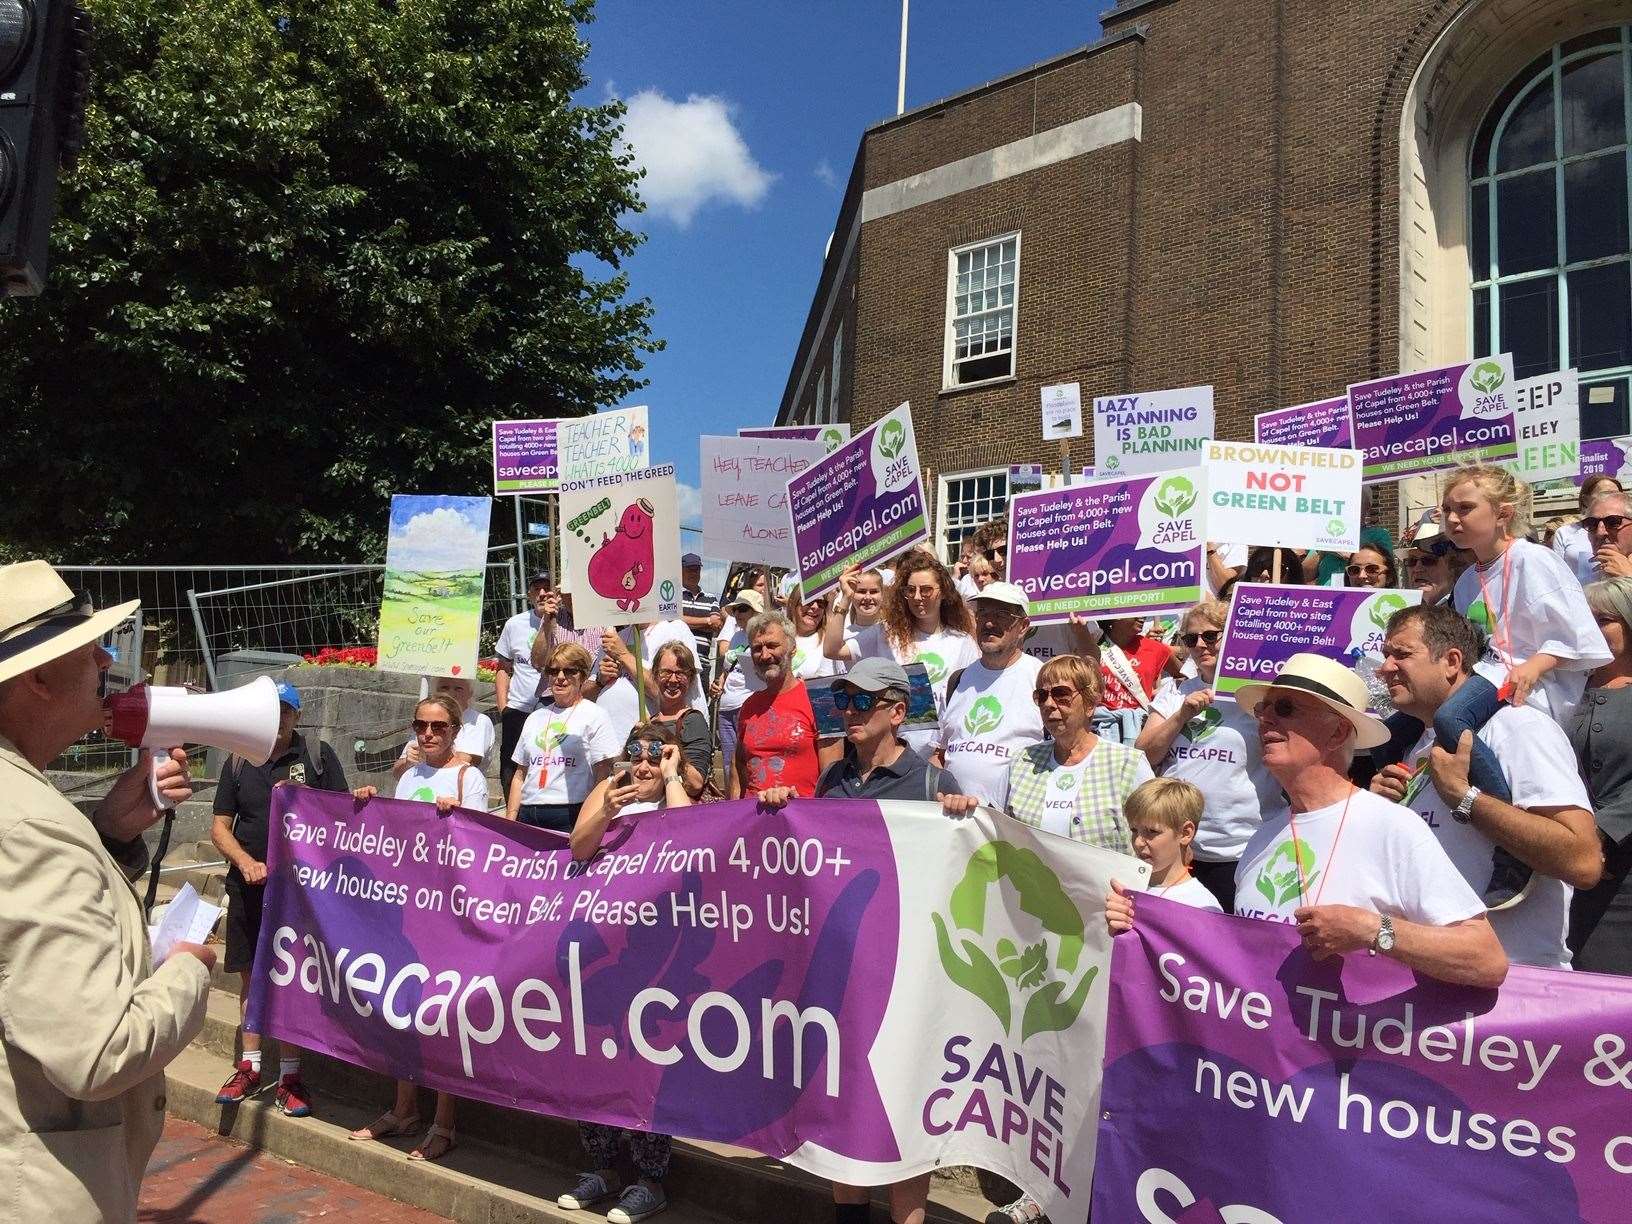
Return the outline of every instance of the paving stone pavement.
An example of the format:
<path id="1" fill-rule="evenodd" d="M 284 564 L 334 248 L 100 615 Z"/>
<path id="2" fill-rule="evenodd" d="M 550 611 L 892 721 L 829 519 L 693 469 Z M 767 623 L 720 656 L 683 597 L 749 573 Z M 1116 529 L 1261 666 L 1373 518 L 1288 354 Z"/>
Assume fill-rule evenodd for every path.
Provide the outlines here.
<path id="1" fill-rule="evenodd" d="M 142 1224 L 290 1224 L 313 1220 L 344 1221 L 351 1224 L 441 1224 L 446 1219 L 241 1145 L 194 1123 L 171 1117 L 148 1167 L 140 1197 L 138 1217 Z"/>

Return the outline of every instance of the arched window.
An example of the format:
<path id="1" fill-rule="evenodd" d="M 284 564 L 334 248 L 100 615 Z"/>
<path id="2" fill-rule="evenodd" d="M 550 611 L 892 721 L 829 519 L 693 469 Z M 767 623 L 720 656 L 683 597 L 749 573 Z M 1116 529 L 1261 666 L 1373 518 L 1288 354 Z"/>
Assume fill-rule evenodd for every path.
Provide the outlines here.
<path id="1" fill-rule="evenodd" d="M 1474 142 L 1470 170 L 1473 349 L 1478 356 L 1511 350 L 1519 378 L 1572 367 L 1580 370 L 1582 437 L 1606 437 L 1632 433 L 1628 415 L 1628 381 L 1632 371 L 1632 235 L 1629 230 L 1628 136 L 1632 123 L 1632 27 L 1621 26 L 1570 39 L 1535 60 L 1497 97 Z"/>

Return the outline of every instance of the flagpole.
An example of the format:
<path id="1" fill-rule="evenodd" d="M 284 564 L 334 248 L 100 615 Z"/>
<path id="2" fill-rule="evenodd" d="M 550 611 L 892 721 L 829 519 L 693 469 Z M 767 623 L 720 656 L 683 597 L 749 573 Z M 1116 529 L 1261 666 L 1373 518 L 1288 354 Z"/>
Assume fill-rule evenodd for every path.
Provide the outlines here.
<path id="1" fill-rule="evenodd" d="M 910 0 L 902 0 L 898 85 L 897 115 L 904 114 L 908 39 L 908 13 Z"/>

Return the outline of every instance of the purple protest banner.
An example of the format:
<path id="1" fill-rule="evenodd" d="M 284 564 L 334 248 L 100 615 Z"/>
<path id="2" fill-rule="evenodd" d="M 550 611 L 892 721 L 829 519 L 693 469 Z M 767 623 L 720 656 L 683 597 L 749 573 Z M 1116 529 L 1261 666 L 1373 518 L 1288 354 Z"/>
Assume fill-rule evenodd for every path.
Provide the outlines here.
<path id="1" fill-rule="evenodd" d="M 1090 616 L 1145 616 L 1185 609 L 1198 601 L 1202 593 L 1203 517 L 1206 505 L 1206 470 L 1197 468 L 1096 481 L 1020 495 L 1009 502 L 1008 577 L 1027 594 L 1032 623 L 1064 622 L 1074 613 Z"/>
<path id="2" fill-rule="evenodd" d="M 1632 979 L 1514 966 L 1499 992 L 1431 982 L 1389 958 L 1356 954 L 1314 963 L 1291 925 L 1206 913 L 1154 897 L 1140 898 L 1136 929 L 1115 939 L 1092 1219 L 1114 1221 L 1280 1224 L 1440 1219 L 1497 1224 L 1605 1224 L 1627 1218 L 1627 1174 L 1632 1173 L 1632 1118 L 1627 1034 L 1632 1031 Z"/>
<path id="3" fill-rule="evenodd" d="M 1632 437 L 1581 440 L 1579 481 L 1605 475 L 1611 476 L 1624 483 L 1632 474 Z"/>
<path id="4" fill-rule="evenodd" d="M 754 427 L 738 429 L 736 437 L 743 438 L 778 439 L 798 441 L 820 441 L 828 454 L 851 437 L 848 423 L 836 423 L 827 425 Z"/>
<path id="5" fill-rule="evenodd" d="M 1419 590 L 1308 587 L 1239 583 L 1234 587 L 1215 678 L 1214 693 L 1229 700 L 1243 684 L 1271 680 L 1290 656 L 1302 652 L 1313 653 L 1359 669 L 1365 678 L 1380 659 L 1384 628 L 1395 611 L 1421 603 Z"/>
<path id="6" fill-rule="evenodd" d="M 558 487 L 556 420 L 513 420 L 492 422 L 493 465 L 494 471 L 493 488 L 495 495 L 553 491 Z"/>
<path id="7" fill-rule="evenodd" d="M 1368 483 L 1384 482 L 1454 468 L 1463 464 L 1511 461 L 1517 453 L 1513 406 L 1507 393 L 1514 380 L 1512 355 L 1503 354 L 1463 364 L 1354 384 L 1348 389 L 1352 445 L 1366 454 L 1363 478 Z"/>
<path id="8" fill-rule="evenodd" d="M 856 437 L 844 443 L 787 483 L 788 513 L 792 524 L 803 598 L 810 600 L 838 587 L 839 576 L 850 566 L 875 564 L 927 538 L 926 504 L 921 480 L 910 406 L 904 402 Z"/>
<path id="9" fill-rule="evenodd" d="M 1149 871 L 1134 860 L 1037 831 L 986 810 L 952 823 L 936 805 L 812 800 L 765 811 L 752 800 L 645 813 L 612 830 L 601 854 L 575 865 L 564 837 L 486 814 L 285 786 L 275 791 L 268 883 L 248 1015 L 251 1027 L 399 1079 L 518 1109 L 740 1145 L 850 1184 L 879 1185 L 954 1163 L 983 1166 L 1022 1184 L 1061 1219 L 1084 1218 L 1090 1186 L 1110 945 L 1101 913 L 1112 874 L 1140 888 Z"/>
<path id="10" fill-rule="evenodd" d="M 1342 396 L 1258 414 L 1254 417 L 1255 441 L 1261 444 L 1294 445 L 1333 448 L 1349 448 L 1351 444 L 1348 397 Z"/>

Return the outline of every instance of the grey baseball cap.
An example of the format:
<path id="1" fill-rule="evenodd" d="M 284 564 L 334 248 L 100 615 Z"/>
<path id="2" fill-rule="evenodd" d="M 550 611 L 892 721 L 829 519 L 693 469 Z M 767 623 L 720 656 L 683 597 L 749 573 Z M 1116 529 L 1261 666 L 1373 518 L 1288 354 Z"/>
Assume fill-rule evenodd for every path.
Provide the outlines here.
<path id="1" fill-rule="evenodd" d="M 835 683 L 847 684 L 859 690 L 874 693 L 892 688 L 906 694 L 911 684 L 902 666 L 892 659 L 880 657 L 868 657 L 850 667 Z"/>

